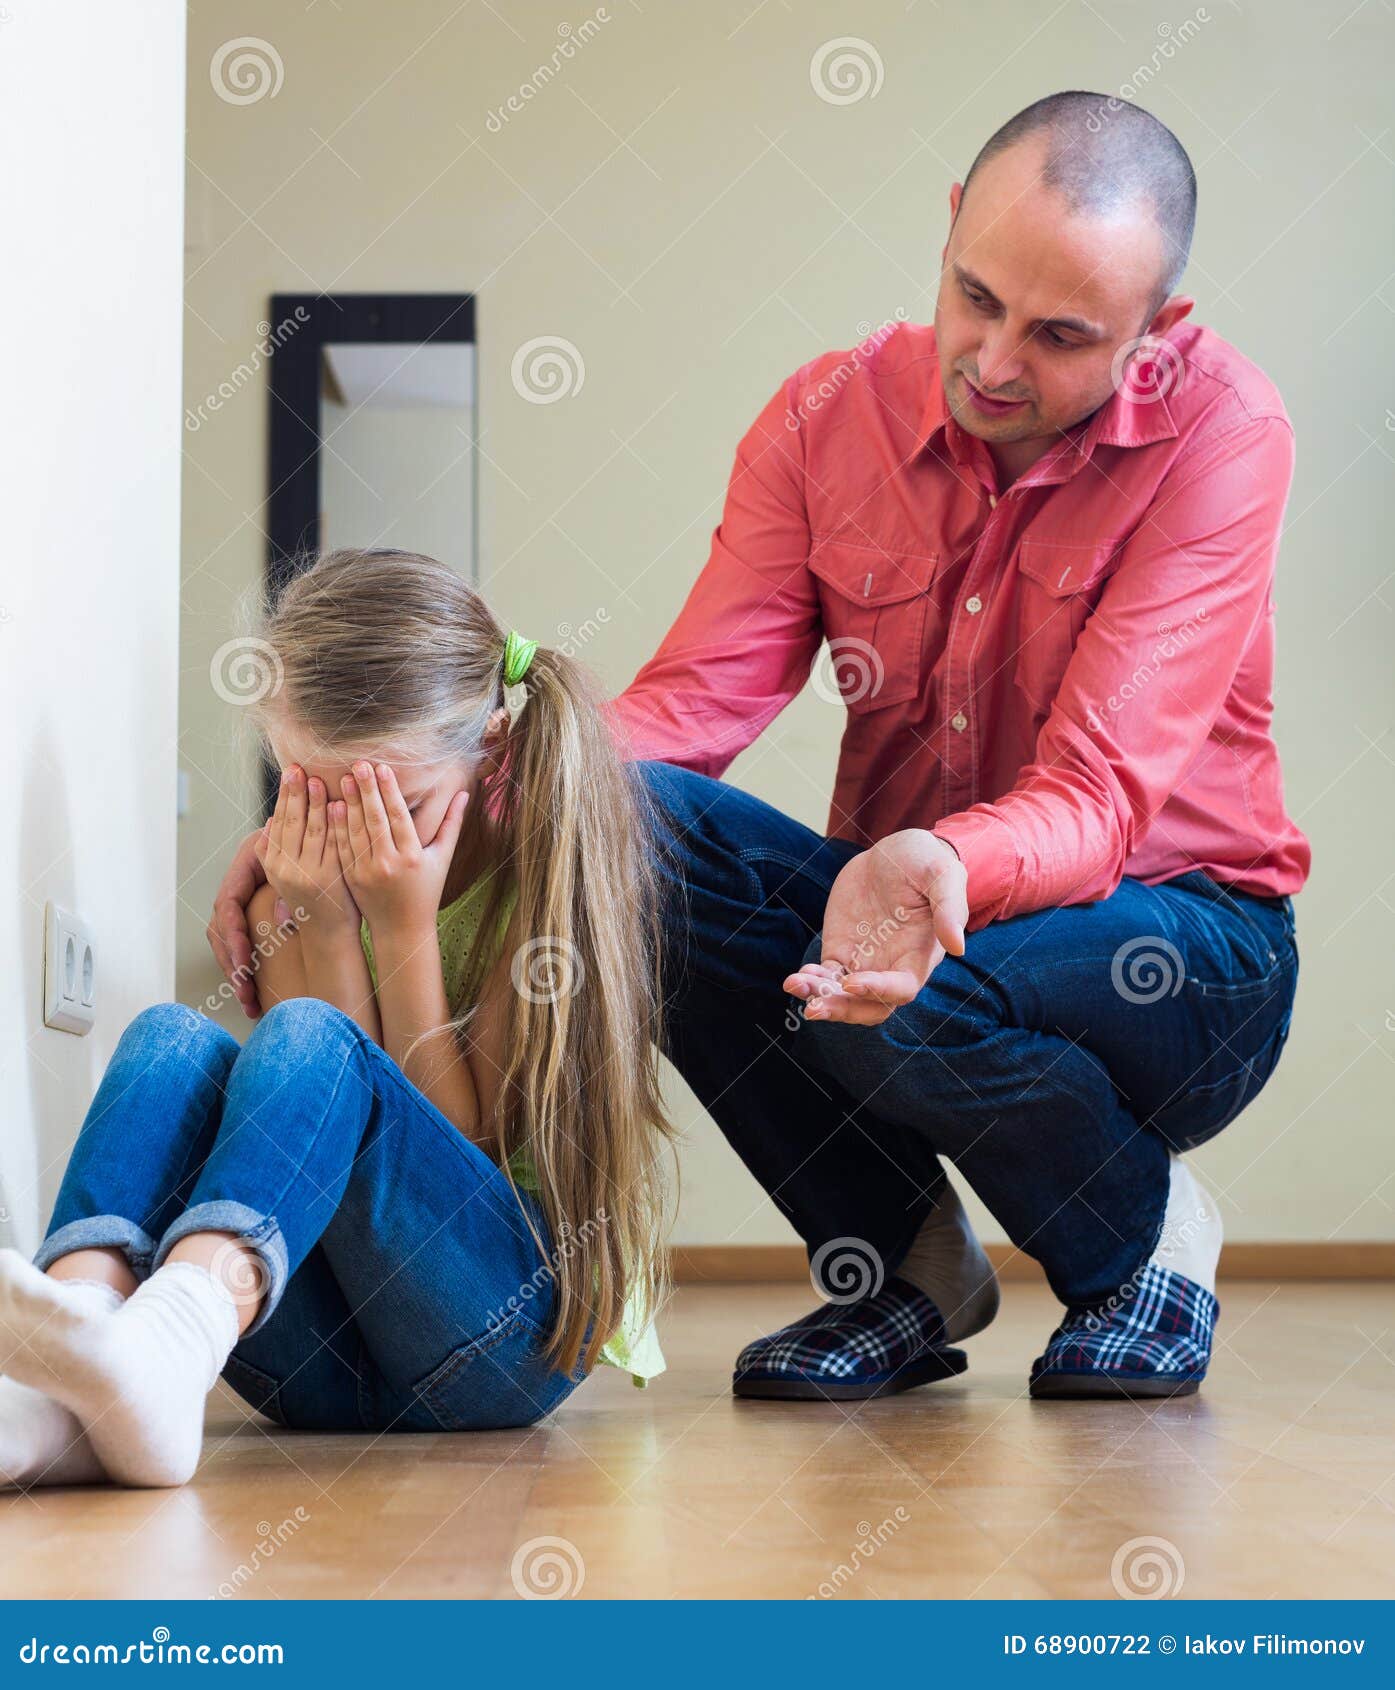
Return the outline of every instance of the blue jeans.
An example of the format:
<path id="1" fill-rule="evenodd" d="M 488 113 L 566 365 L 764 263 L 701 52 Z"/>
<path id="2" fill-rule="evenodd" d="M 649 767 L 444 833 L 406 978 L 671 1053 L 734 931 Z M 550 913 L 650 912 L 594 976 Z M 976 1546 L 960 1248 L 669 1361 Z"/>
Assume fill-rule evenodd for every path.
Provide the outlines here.
<path id="1" fill-rule="evenodd" d="M 934 1202 L 950 1158 L 1021 1250 L 1038 1260 L 1061 1302 L 1087 1308 L 1107 1302 L 1156 1249 L 1165 1210 L 1170 1152 L 1199 1146 L 1236 1118 L 1271 1075 L 1288 1035 L 1298 968 L 1292 901 L 1231 893 L 1199 870 L 1152 887 L 1126 877 L 1110 898 L 997 921 L 969 936 L 963 958 L 945 957 L 917 998 L 875 1029 L 803 1020 L 780 982 L 805 960 L 820 960 L 819 930 L 832 880 L 860 846 L 822 837 L 739 789 L 661 763 L 643 766 L 661 840 L 669 1055 L 723 1132 L 812 1252 L 835 1238 L 860 1238 L 894 1271 Z"/>
<path id="2" fill-rule="evenodd" d="M 552 1279 L 517 1198 L 500 1168 L 451 1124 L 351 1018 L 317 998 L 295 998 L 272 1007 L 242 1045 L 210 1020 L 179 1004 L 161 1003 L 138 1014 L 121 1037 L 81 1128 L 36 1263 L 41 1269 L 77 1248 L 119 1248 L 139 1281 L 149 1276 L 181 1238 L 198 1231 L 230 1231 L 256 1254 L 266 1290 L 258 1314 L 231 1354 L 223 1375 L 244 1399 L 283 1426 L 353 1431 L 433 1431 L 526 1426 L 556 1407 L 583 1377 L 560 1374 L 541 1353 L 552 1304 Z M 523 1194 L 542 1239 L 549 1238 L 539 1208 Z"/>

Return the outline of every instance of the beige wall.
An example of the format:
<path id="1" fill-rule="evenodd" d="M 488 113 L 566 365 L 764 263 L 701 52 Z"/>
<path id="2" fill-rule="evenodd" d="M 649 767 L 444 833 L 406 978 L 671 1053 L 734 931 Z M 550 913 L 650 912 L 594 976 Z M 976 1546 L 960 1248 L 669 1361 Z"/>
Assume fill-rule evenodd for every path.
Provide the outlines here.
<path id="1" fill-rule="evenodd" d="M 1313 839 L 1317 870 L 1299 905 L 1303 976 L 1295 1030 L 1278 1076 L 1245 1118 L 1199 1155 L 1237 1240 L 1391 1237 L 1392 941 L 1392 603 L 1382 508 L 1392 453 L 1389 394 L 1391 236 L 1387 77 L 1393 23 L 1382 7 L 1355 8 L 1346 23 L 1301 3 L 1179 12 L 1170 31 L 1145 8 L 864 0 L 863 5 L 615 4 L 553 78 L 534 74 L 594 12 L 556 3 L 461 8 L 444 0 L 302 8 L 251 0 L 236 9 L 236 31 L 269 39 L 284 71 L 280 91 L 241 106 L 214 95 L 209 62 L 231 31 L 225 6 L 193 4 L 189 63 L 191 252 L 186 313 L 186 401 L 193 407 L 251 353 L 273 290 L 475 290 L 480 303 L 481 565 L 498 612 L 546 641 L 593 622 L 587 658 L 618 689 L 659 639 L 705 556 L 737 438 L 783 376 L 823 348 L 847 346 L 887 317 L 930 318 L 949 186 L 996 124 L 1043 92 L 1075 86 L 1136 95 L 1188 145 L 1202 182 L 1199 226 L 1189 278 L 1201 319 L 1235 342 L 1277 381 L 1295 422 L 1300 456 L 1280 565 L 1278 726 L 1292 810 Z M 230 632 L 230 602 L 259 577 L 267 401 L 260 376 L 186 440 L 182 729 L 194 807 L 181 833 L 180 992 L 195 1000 L 216 984 L 201 931 L 221 865 L 247 824 L 252 788 L 207 675 L 210 656 Z M 807 693 L 737 765 L 732 777 L 816 826 L 823 821 L 839 726 L 836 710 Z M 686 1100 L 684 1242 L 777 1240 L 790 1234 L 710 1126 Z M 509 381 L 514 350 L 540 334 L 566 338 L 584 358 L 585 384 L 565 402 L 525 404 Z M 874 45 L 884 71 L 876 95 L 842 106 L 816 97 L 809 68 L 821 45 L 853 29 Z M 526 83 L 536 90 L 515 114 L 491 118 Z"/>
<path id="2" fill-rule="evenodd" d="M 0 394 L 5 536 L 0 572 L 0 718 L 6 725 L 7 798 L 0 816 L 0 955 L 0 1239 L 30 1252 L 42 1237 L 69 1148 L 123 1028 L 142 1007 L 173 996 L 176 903 L 176 728 L 179 573 L 181 256 L 184 12 L 173 0 L 147 7 L 137 23 L 122 9 L 87 0 L 68 7 L 10 4 L 0 8 L 0 220 L 6 244 L 0 286 L 6 364 Z M 43 1025 L 43 911 L 49 898 L 85 920 L 96 950 L 96 1023 L 84 1037 Z"/>

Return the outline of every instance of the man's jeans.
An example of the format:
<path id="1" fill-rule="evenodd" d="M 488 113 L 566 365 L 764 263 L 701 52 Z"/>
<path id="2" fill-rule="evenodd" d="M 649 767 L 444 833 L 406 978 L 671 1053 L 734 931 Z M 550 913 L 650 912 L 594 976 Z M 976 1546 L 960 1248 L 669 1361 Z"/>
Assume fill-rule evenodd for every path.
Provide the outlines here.
<path id="1" fill-rule="evenodd" d="M 873 1028 L 803 1020 L 780 983 L 806 960 L 820 960 L 819 927 L 835 875 L 860 847 L 822 837 L 738 789 L 661 763 L 643 768 L 657 814 L 666 924 L 668 1049 L 680 1072 L 813 1253 L 835 1239 L 860 1239 L 892 1272 L 907 1251 L 945 1178 L 939 1156 L 952 1160 L 1020 1249 L 1038 1260 L 1062 1303 L 1094 1308 L 1119 1293 L 1159 1244 L 1173 1150 L 1202 1145 L 1236 1117 L 1272 1073 L 1289 1031 L 1298 966 L 1292 901 L 1230 893 L 1200 871 L 1152 887 L 1127 877 L 1108 899 L 1001 920 L 969 935 L 963 958 L 945 957 L 916 999 Z"/>
<path id="2" fill-rule="evenodd" d="M 242 1045 L 206 1017 L 175 1003 L 159 1004 L 138 1014 L 122 1034 L 78 1136 L 36 1264 L 42 1268 L 77 1248 L 119 1248 L 139 1281 L 150 1276 L 179 1239 L 199 1230 L 231 1232 L 255 1252 L 263 1305 L 229 1359 L 223 1374 L 243 1398 L 283 1425 L 334 1430 L 449 1430 L 527 1425 L 557 1406 L 580 1379 L 557 1372 L 542 1356 L 553 1282 L 504 1173 L 444 1117 L 351 1018 L 319 999 L 295 998 L 272 1007 Z M 547 1237 L 540 1209 L 524 1194 L 541 1237 Z"/>

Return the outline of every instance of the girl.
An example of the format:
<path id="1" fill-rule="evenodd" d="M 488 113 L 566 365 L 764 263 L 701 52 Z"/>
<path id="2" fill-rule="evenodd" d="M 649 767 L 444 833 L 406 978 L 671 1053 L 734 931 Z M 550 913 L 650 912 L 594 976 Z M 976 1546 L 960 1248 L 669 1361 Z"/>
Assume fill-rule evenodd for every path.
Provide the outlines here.
<path id="1" fill-rule="evenodd" d="M 251 1405 L 285 1426 L 367 1432 L 525 1426 L 555 1408 L 599 1360 L 629 1369 L 640 1383 L 664 1367 L 648 1319 L 661 1297 L 663 1111 L 657 1079 L 658 953 L 650 859 L 636 788 L 614 754 L 595 694 L 570 659 L 503 632 L 477 593 L 444 565 L 415 553 L 334 551 L 289 583 L 260 632 L 276 681 L 253 718 L 283 772 L 278 800 L 256 849 L 266 877 L 248 912 L 262 938 L 255 982 L 264 1014 L 243 1046 L 195 1011 L 165 1003 L 139 1014 L 122 1035 L 78 1137 L 46 1237 L 33 1262 L 0 1251 L 0 1475 L 13 1483 L 183 1484 L 199 1460 L 206 1395 L 220 1372 Z"/>

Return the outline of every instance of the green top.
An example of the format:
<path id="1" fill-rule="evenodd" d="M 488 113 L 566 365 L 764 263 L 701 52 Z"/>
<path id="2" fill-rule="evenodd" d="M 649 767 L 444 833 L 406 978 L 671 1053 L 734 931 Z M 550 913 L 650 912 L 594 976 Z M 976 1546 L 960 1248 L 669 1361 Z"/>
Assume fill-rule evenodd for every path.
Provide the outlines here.
<path id="1" fill-rule="evenodd" d="M 480 926 L 490 892 L 490 875 L 476 881 L 450 905 L 438 910 L 436 919 L 446 997 L 454 1015 L 460 1013 L 468 966 L 479 938 Z M 621 1329 L 598 1350 L 598 1361 L 631 1372 L 635 1385 L 642 1386 L 667 1368 L 652 1321 L 647 1318 L 638 1294 L 632 1294 L 624 1307 Z M 530 1160 L 523 1151 L 510 1158 L 509 1170 L 519 1188 L 535 1193 L 539 1188 Z M 517 896 L 511 889 L 502 905 L 487 967 L 492 967 L 500 951 Z M 361 940 L 376 992 L 377 972 L 369 926 L 366 920 L 361 923 Z"/>

